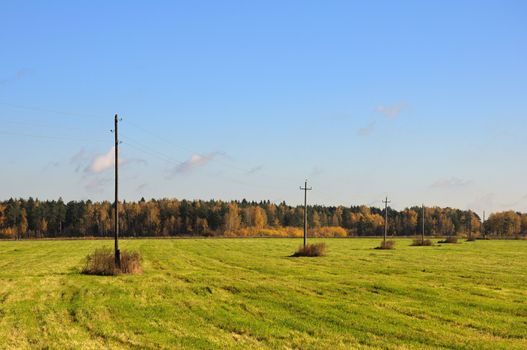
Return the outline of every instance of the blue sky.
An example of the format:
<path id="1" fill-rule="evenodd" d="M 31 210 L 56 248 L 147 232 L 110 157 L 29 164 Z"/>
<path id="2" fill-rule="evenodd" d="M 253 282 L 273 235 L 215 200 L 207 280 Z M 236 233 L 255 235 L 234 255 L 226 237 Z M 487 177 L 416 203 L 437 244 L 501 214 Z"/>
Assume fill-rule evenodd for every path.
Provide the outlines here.
<path id="1" fill-rule="evenodd" d="M 71 3 L 66 1 L 32 2 L 3 1 L 0 13 L 0 145 L 1 149 L 0 198 L 23 197 L 111 200 L 113 191 L 111 161 L 113 114 L 121 115 L 122 196 L 129 200 L 164 197 L 268 200 L 300 203 L 304 197 L 298 188 L 306 177 L 314 189 L 310 194 L 310 202 L 335 205 L 365 204 L 378 206 L 387 194 L 396 208 L 420 204 L 450 206 L 488 212 L 509 209 L 525 211 L 527 204 L 526 165 L 527 127 L 527 3 L 521 1 L 219 1 L 166 2 L 96 1 Z"/>

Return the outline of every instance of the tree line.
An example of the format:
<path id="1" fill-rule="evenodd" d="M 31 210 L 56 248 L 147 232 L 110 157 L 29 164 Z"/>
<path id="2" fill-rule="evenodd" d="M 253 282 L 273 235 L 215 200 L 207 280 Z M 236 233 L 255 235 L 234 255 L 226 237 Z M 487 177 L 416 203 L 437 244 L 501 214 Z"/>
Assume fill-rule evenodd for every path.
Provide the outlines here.
<path id="1" fill-rule="evenodd" d="M 241 201 L 198 200 L 156 199 L 119 203 L 121 236 L 176 236 L 180 235 L 215 236 L 301 236 L 303 223 L 303 206 L 289 206 L 284 202 L 277 204 L 266 201 L 257 202 Z M 41 201 L 37 199 L 11 199 L 0 202 L 0 237 L 8 238 L 99 237 L 111 236 L 113 232 L 113 206 L 111 202 L 73 201 L 65 203 L 62 199 Z M 482 226 L 481 218 L 474 212 L 450 208 L 428 207 L 424 210 L 426 234 L 446 236 L 462 235 L 469 236 L 509 237 L 527 235 L 527 215 L 511 211 L 493 213 Z M 382 235 L 384 228 L 384 210 L 375 207 L 359 206 L 326 206 L 315 205 L 307 207 L 310 234 L 317 236 L 369 236 Z M 388 234 L 392 236 L 408 236 L 421 234 L 423 212 L 421 207 L 411 207 L 399 211 L 388 208 Z"/>

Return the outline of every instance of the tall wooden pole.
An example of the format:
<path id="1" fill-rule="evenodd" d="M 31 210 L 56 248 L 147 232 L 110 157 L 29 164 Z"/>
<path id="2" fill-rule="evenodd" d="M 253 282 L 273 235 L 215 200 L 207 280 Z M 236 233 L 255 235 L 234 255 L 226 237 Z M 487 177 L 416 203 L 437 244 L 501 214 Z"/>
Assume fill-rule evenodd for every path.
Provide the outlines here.
<path id="1" fill-rule="evenodd" d="M 481 227 L 483 234 L 483 239 L 486 239 L 485 223 L 485 211 L 483 211 L 483 216 L 482 227 Z"/>
<path id="2" fill-rule="evenodd" d="M 422 208 L 422 243 L 424 246 L 425 234 L 425 207 L 423 203 Z"/>
<path id="3" fill-rule="evenodd" d="M 307 244 L 307 191 L 312 190 L 312 188 L 308 188 L 307 185 L 307 180 L 305 180 L 305 185 L 302 189 L 302 187 L 299 188 L 304 191 L 304 233 L 303 244 L 305 248 Z"/>
<path id="4" fill-rule="evenodd" d="M 388 228 L 388 203 L 392 202 L 388 200 L 388 197 L 386 197 L 385 201 L 382 202 L 385 204 L 385 225 L 384 234 L 384 238 L 383 239 L 385 245 L 386 243 L 387 234 Z"/>
<path id="5" fill-rule="evenodd" d="M 468 230 L 468 239 L 471 240 L 472 238 L 472 213 L 470 209 L 468 212 L 469 217 L 468 218 L 467 228 Z"/>
<path id="6" fill-rule="evenodd" d="M 115 187 L 114 218 L 114 222 L 115 258 L 115 264 L 117 268 L 121 269 L 121 263 L 120 252 L 118 243 L 119 231 L 119 222 L 118 199 L 118 183 L 119 185 L 118 178 L 118 149 L 119 145 L 118 132 L 118 126 L 119 120 L 117 114 L 115 114 L 114 123 L 115 145 Z"/>

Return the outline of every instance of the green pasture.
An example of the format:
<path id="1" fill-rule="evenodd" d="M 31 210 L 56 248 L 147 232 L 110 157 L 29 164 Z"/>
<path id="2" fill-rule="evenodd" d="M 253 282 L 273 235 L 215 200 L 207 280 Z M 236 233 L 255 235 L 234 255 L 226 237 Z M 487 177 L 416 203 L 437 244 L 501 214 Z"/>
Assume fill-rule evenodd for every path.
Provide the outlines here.
<path id="1" fill-rule="evenodd" d="M 381 239 L 324 239 L 327 246 L 327 256 L 315 258 L 290 258 L 302 239 L 169 239 L 163 240 L 122 240 L 121 248 L 139 250 L 144 256 L 143 275 L 105 277 L 80 275 L 84 257 L 98 247 L 113 245 L 112 241 L 0 241 L 0 349 L 98 349 L 105 348 L 168 349 L 511 349 L 527 349 L 527 241 L 480 241 L 428 247 L 411 247 L 408 239 L 398 239 L 395 251 L 373 250 Z"/>

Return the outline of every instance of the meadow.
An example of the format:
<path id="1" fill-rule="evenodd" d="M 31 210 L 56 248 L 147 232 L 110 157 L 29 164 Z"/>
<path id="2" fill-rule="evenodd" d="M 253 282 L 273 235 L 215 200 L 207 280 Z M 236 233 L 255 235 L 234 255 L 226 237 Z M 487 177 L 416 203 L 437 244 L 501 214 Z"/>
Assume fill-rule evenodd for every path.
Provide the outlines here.
<path id="1" fill-rule="evenodd" d="M 112 246 L 112 241 L 0 241 L 0 349 L 44 348 L 63 349 L 137 348 L 142 349 L 492 349 L 527 349 L 527 241 L 480 241 L 412 248 L 410 239 L 397 239 L 396 250 L 374 250 L 381 239 L 315 239 L 327 243 L 327 256 L 314 258 L 289 258 L 301 243 L 300 239 L 154 239 L 148 240 L 121 240 L 121 248 L 140 250 L 144 258 L 142 275 L 90 276 L 80 274 L 85 256 L 100 246 Z"/>

